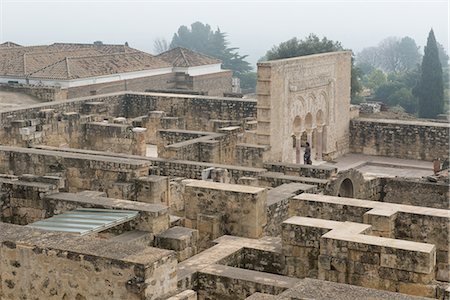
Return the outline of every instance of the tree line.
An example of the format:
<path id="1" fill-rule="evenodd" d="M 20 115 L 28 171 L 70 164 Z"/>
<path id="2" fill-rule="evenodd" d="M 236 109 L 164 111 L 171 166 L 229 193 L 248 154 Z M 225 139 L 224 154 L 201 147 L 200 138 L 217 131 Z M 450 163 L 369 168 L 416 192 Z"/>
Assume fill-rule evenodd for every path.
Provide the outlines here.
<path id="1" fill-rule="evenodd" d="M 365 48 L 352 58 L 351 95 L 351 102 L 357 104 L 366 100 L 368 94 L 371 99 L 381 101 L 392 107 L 398 107 L 406 112 L 426 118 L 434 118 L 449 108 L 444 103 L 444 99 L 448 98 L 448 57 L 443 46 L 436 41 L 433 30 L 431 30 L 424 51 L 424 56 L 420 52 L 420 48 L 411 37 L 390 37 L 383 40 L 376 46 Z M 174 34 L 170 43 L 163 39 L 157 39 L 154 43 L 154 51 L 158 53 L 177 47 L 184 47 L 220 59 L 222 63 L 222 67 L 233 71 L 233 76 L 240 78 L 243 92 L 254 92 L 256 84 L 256 72 L 246 60 L 247 56 L 239 54 L 239 48 L 231 47 L 227 39 L 227 34 L 218 28 L 214 30 L 210 25 L 196 22 L 189 26 L 182 25 Z M 270 60 L 328 52 L 347 50 L 340 42 L 311 34 L 302 39 L 295 37 L 272 47 L 260 60 Z"/>

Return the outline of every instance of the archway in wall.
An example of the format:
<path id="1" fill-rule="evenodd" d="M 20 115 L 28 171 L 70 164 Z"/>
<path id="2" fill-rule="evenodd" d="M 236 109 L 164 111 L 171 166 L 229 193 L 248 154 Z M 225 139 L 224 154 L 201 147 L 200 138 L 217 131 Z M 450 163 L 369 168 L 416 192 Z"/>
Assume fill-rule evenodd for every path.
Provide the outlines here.
<path id="1" fill-rule="evenodd" d="M 353 198 L 354 196 L 354 190 L 352 181 L 348 178 L 347 178 L 343 180 L 340 186 L 338 196 L 341 197 Z"/>
<path id="2" fill-rule="evenodd" d="M 313 119 L 311 113 L 308 113 L 305 117 L 305 129 L 311 129 L 312 127 L 312 121 Z"/>

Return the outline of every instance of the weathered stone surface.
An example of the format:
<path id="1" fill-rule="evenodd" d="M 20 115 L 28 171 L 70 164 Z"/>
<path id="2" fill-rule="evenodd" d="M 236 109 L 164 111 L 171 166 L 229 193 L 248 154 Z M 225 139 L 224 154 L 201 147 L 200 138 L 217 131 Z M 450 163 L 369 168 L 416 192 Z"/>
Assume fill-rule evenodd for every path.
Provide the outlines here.
<path id="1" fill-rule="evenodd" d="M 436 158 L 443 160 L 449 157 L 449 133 L 450 125 L 447 123 L 414 121 L 409 121 L 378 119 L 373 119 L 359 118 L 351 121 L 350 125 L 351 151 L 357 153 L 405 158 L 431 161 Z"/>

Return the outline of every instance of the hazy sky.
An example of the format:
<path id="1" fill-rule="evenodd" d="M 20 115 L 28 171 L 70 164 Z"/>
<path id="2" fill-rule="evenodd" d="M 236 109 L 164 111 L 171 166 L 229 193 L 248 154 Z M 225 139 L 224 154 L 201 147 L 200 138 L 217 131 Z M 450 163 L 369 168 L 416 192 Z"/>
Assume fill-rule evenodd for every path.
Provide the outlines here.
<path id="1" fill-rule="evenodd" d="M 302 38 L 311 33 L 340 41 L 344 47 L 352 49 L 357 52 L 366 47 L 375 45 L 384 38 L 390 36 L 411 36 L 423 50 L 430 27 L 434 29 L 437 40 L 448 49 L 449 31 L 449 4 L 447 0 L 432 1 L 338 1 L 234 1 L 230 0 L 214 1 L 120 1 L 52 0 L 44 1 L 0 0 L 0 42 L 11 41 L 24 45 L 45 44 L 56 42 L 70 42 L 91 43 L 97 39 L 107 43 L 123 43 L 127 41 L 132 47 L 149 52 L 153 52 L 153 40 L 158 37 L 166 38 L 169 42 L 180 25 L 189 25 L 197 20 L 209 24 L 214 28 L 218 27 L 228 35 L 231 46 L 240 47 L 239 54 L 248 54 L 250 62 L 255 63 L 272 46 L 295 36 Z"/>

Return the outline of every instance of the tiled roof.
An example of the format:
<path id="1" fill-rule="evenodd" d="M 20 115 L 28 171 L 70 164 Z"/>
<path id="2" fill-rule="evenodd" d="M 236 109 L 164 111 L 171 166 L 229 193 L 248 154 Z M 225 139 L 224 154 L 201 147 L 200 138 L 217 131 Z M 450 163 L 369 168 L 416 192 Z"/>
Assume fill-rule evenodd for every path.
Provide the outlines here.
<path id="1" fill-rule="evenodd" d="M 51 45 L 22 47 L 0 47 L 0 76 L 5 76 L 30 78 L 74 79 L 120 73 L 172 67 L 172 65 L 149 54 L 137 50 L 124 45 L 102 45 L 86 44 L 56 43 Z"/>
<path id="2" fill-rule="evenodd" d="M 156 56 L 170 63 L 175 67 L 189 67 L 205 65 L 216 64 L 221 63 L 220 60 L 185 48 L 179 47 L 171 49 Z"/>
<path id="3" fill-rule="evenodd" d="M 0 48 L 4 48 L 17 47 L 23 47 L 20 45 L 12 42 L 6 41 L 8 42 L 5 42 L 1 44 L 0 43 Z"/>
<path id="4" fill-rule="evenodd" d="M 63 79 L 72 79 L 93 77 L 113 74 L 130 72 L 164 68 L 171 68 L 170 64 L 149 54 L 142 52 L 129 52 L 125 53 L 121 53 L 92 56 L 78 57 L 66 57 L 46 67 L 29 74 L 29 78 Z"/>

